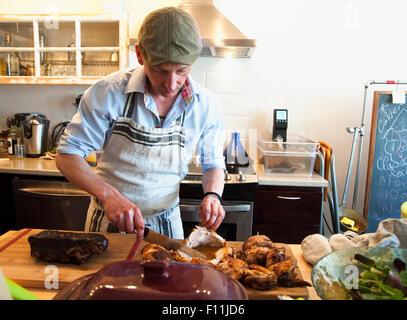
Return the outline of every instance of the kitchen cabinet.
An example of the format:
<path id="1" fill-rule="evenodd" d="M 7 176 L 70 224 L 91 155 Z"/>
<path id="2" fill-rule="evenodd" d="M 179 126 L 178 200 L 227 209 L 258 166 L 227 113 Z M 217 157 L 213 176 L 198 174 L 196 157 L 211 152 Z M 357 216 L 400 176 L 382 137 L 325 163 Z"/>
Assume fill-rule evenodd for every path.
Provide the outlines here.
<path id="1" fill-rule="evenodd" d="M 128 26 L 126 14 L 83 15 L 60 15 L 56 16 L 46 15 L 8 15 L 0 15 L 0 55 L 1 67 L 0 83 L 7 84 L 91 84 L 106 75 L 128 66 Z M 4 66 L 9 54 L 16 55 L 20 61 L 20 67 L 18 73 L 9 74 Z M 11 37 L 11 43 L 5 43 L 6 34 Z"/>
<path id="2" fill-rule="evenodd" d="M 322 188 L 318 187 L 277 186 L 259 185 L 255 193 L 253 230 L 253 234 L 264 234 L 269 236 L 274 242 L 293 243 L 300 243 L 308 234 L 320 233 L 321 213 L 323 200 L 322 197 Z"/>

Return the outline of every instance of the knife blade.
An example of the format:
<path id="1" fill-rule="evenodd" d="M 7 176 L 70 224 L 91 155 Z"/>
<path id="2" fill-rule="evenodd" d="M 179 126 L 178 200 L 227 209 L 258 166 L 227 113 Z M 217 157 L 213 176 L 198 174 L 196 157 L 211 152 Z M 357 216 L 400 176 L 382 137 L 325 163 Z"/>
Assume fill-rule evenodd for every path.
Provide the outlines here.
<path id="1" fill-rule="evenodd" d="M 187 254 L 192 257 L 196 257 L 204 259 L 208 258 L 203 254 L 197 250 L 191 248 L 182 243 L 182 241 L 172 239 L 165 236 L 152 230 L 145 226 L 144 233 L 144 240 L 153 243 L 158 244 L 169 250 L 178 250 L 183 252 Z"/>

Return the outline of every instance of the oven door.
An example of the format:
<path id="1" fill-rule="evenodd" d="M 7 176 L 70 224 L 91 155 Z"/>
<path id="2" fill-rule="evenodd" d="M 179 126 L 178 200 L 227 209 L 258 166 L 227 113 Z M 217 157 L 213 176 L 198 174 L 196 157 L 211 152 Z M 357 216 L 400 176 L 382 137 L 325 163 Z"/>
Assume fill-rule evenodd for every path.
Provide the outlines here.
<path id="1" fill-rule="evenodd" d="M 228 241 L 244 241 L 251 236 L 252 231 L 253 209 L 253 202 L 227 201 L 223 201 L 223 207 L 225 211 L 225 218 L 219 227 L 216 231 L 218 234 Z M 196 200 L 182 199 L 180 202 L 180 209 L 184 230 L 184 236 L 187 237 L 195 226 L 201 222 L 201 220 L 198 215 L 199 206 L 201 201 Z"/>

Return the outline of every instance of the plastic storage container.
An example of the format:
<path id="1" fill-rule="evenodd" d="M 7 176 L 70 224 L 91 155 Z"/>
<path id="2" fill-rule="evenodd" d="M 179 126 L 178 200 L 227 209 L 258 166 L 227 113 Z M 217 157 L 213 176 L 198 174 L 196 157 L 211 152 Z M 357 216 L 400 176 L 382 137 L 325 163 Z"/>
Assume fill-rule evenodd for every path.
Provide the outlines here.
<path id="1" fill-rule="evenodd" d="M 309 139 L 296 135 L 288 136 L 286 142 L 273 141 L 271 133 L 270 134 L 266 133 L 258 137 L 258 147 L 262 154 L 261 156 L 264 167 L 264 173 L 269 176 L 272 175 L 280 176 L 311 177 L 314 167 L 315 160 L 317 152 L 318 143 Z"/>

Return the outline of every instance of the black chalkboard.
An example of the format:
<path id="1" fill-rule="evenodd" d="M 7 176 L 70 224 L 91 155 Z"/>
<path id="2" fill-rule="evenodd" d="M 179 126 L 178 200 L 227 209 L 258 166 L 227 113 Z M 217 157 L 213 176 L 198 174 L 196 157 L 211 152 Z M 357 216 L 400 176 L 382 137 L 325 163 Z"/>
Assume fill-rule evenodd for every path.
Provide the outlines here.
<path id="1" fill-rule="evenodd" d="M 400 218 L 400 207 L 403 202 L 407 201 L 407 103 L 401 104 L 392 102 L 392 96 L 391 92 L 375 92 L 372 111 L 372 120 L 369 153 L 367 179 L 364 208 L 364 215 L 368 223 L 367 232 L 375 232 L 380 221 L 389 218 Z"/>

